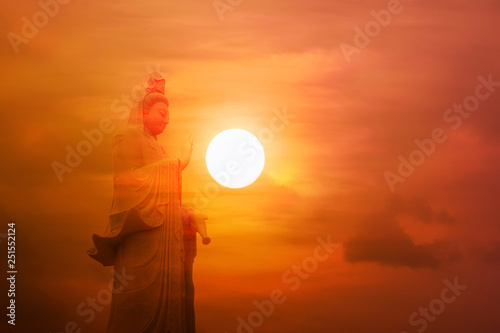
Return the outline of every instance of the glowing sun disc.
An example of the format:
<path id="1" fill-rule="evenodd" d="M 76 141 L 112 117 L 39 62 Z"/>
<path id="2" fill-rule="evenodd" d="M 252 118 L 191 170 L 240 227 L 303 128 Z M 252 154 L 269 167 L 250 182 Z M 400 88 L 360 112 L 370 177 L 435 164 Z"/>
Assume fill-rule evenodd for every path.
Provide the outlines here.
<path id="1" fill-rule="evenodd" d="M 258 139 L 254 135 L 247 131 L 240 129 L 229 129 L 220 133 L 213 138 L 208 147 L 206 155 L 206 165 L 211 176 L 220 184 L 226 187 L 233 188 L 241 188 L 249 185 L 255 181 L 260 175 L 264 167 L 265 159 L 264 149 Z"/>

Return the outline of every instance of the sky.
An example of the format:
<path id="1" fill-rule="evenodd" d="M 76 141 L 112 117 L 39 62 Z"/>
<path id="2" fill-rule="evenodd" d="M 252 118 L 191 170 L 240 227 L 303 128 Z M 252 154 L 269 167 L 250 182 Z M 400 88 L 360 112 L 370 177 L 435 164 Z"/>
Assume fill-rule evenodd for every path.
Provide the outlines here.
<path id="1" fill-rule="evenodd" d="M 104 231 L 112 201 L 111 142 L 114 130 L 126 125 L 127 105 L 152 70 L 165 76 L 171 123 L 158 139 L 174 155 L 192 132 L 195 146 L 190 164 L 183 172 L 183 202 L 205 213 L 211 245 L 200 244 L 194 267 L 196 323 L 198 333 L 333 332 L 344 333 L 499 332 L 498 316 L 500 247 L 499 203 L 500 123 L 499 3 L 493 0 L 463 1 L 276 0 L 167 1 L 113 2 L 71 0 L 66 3 L 23 1 L 1 3 L 2 54 L 0 170 L 0 245 L 6 254 L 8 221 L 16 222 L 16 326 L 8 325 L 5 314 L 1 321 L 2 332 L 105 332 L 110 306 L 103 296 L 113 272 L 87 256 L 92 234 Z M 260 138 L 267 157 L 262 175 L 252 184 L 242 189 L 223 188 L 212 179 L 205 165 L 205 153 L 212 138 L 229 127 L 245 129 Z M 96 131 L 102 134 L 87 154 L 68 164 L 67 155 Z M 90 310 L 89 299 L 99 299 L 92 316 L 80 314 L 77 308 Z M 65 165 L 65 172 L 55 172 L 54 165 Z M 1 293 L 7 295 L 8 285 L 3 280 Z M 2 295 L 4 310 L 8 299 Z"/>

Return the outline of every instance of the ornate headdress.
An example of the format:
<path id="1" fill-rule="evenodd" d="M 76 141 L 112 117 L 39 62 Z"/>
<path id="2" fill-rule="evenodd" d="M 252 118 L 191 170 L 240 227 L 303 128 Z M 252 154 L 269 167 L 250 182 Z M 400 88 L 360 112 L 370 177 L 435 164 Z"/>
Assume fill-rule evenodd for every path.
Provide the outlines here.
<path id="1" fill-rule="evenodd" d="M 129 127 L 134 127 L 142 130 L 143 126 L 143 112 L 144 100 L 147 95 L 155 93 L 165 94 L 165 80 L 158 72 L 154 72 L 149 75 L 145 85 L 143 93 L 139 99 L 135 102 L 133 107 L 131 110 L 129 119 L 128 124 Z"/>

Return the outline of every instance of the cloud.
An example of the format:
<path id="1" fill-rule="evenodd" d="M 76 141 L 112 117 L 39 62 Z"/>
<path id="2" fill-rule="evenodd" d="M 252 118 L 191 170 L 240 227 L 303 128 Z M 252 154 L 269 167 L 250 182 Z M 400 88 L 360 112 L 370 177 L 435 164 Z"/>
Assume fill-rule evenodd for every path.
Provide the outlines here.
<path id="1" fill-rule="evenodd" d="M 371 274 L 380 267 L 409 267 L 405 282 L 419 281 L 410 292 L 412 301 L 398 297 L 402 321 L 415 308 L 412 302 L 430 288 L 421 278 L 460 257 L 460 250 L 478 249 L 476 255 L 495 270 L 500 259 L 500 242 L 485 242 L 498 233 L 498 185 L 500 100 L 498 90 L 454 132 L 441 118 L 445 110 L 474 92 L 478 76 L 492 73 L 494 81 L 500 81 L 500 63 L 496 61 L 499 46 L 492 31 L 498 30 L 499 2 L 407 2 L 405 9 L 348 64 L 338 46 L 342 42 L 354 43 L 355 26 L 362 28 L 373 18 L 370 13 L 387 7 L 368 1 L 245 1 L 220 22 L 211 2 L 168 2 L 156 0 L 145 3 L 119 1 L 112 4 L 94 1 L 61 6 L 60 13 L 15 55 L 10 45 L 0 51 L 5 63 L 2 83 L 0 128 L 5 139 L 0 144 L 3 155 L 0 218 L 17 220 L 20 245 L 17 255 L 24 268 L 21 280 L 19 317 L 30 318 L 21 331 L 63 328 L 64 321 L 77 317 L 74 307 L 106 285 L 110 273 L 85 256 L 93 233 L 104 230 L 112 193 L 110 133 L 61 184 L 50 167 L 53 161 L 65 162 L 66 146 L 74 147 L 85 138 L 81 131 L 95 128 L 103 117 L 118 118 L 110 106 L 144 80 L 147 66 L 159 65 L 168 75 L 167 85 L 172 105 L 172 126 L 162 139 L 176 147 L 185 131 L 194 131 L 197 148 L 183 178 L 183 201 L 192 203 L 192 188 L 204 193 L 212 181 L 205 168 L 204 149 L 217 131 L 238 125 L 256 132 L 269 125 L 273 107 L 287 106 L 297 117 L 266 146 L 266 170 L 257 183 L 242 190 L 221 189 L 206 208 L 212 245 L 199 248 L 197 263 L 197 320 L 205 331 L 219 331 L 236 325 L 236 316 L 248 313 L 254 295 L 244 291 L 268 291 L 292 262 L 310 254 L 318 235 L 332 234 L 332 242 L 344 240 L 344 263 L 330 265 L 323 285 L 320 272 L 278 312 L 261 330 L 310 331 L 331 331 L 330 323 L 343 332 L 390 331 L 383 315 L 366 324 L 357 320 L 372 311 L 379 294 L 371 299 L 359 286 L 393 295 L 405 285 L 391 283 L 399 273 L 384 270 L 383 282 L 377 283 Z M 381 214 L 372 214 L 388 189 L 382 174 L 397 167 L 397 155 L 406 157 L 436 126 L 445 129 L 449 138 L 399 190 L 406 196 L 392 196 Z M 19 34 L 23 15 L 30 19 L 39 6 L 12 3 L 2 25 Z M 326 303 L 324 318 L 316 317 L 319 311 L 297 313 L 294 308 Z M 104 331 L 107 317 L 103 311 L 93 327 L 81 326 L 85 331 Z M 471 332 L 467 323 L 458 329 L 446 327 L 441 331 Z M 446 203 L 446 210 L 436 204 L 426 192 Z M 490 270 L 477 270 L 474 276 L 493 276 Z M 483 324 L 495 326 L 495 316 L 486 316 Z M 471 271 L 468 260 L 462 260 L 463 274 Z M 252 276 L 246 290 L 241 276 Z M 487 298 L 478 298 L 471 306 L 475 304 L 486 304 Z M 354 288 L 340 286 L 345 277 Z M 457 316 L 466 321 L 467 307 Z M 310 291 L 323 287 L 320 297 Z M 445 325 L 465 324 L 454 319 Z M 52 311 L 39 308 L 40 300 Z M 496 284 L 480 281 L 485 288 Z M 378 265 L 355 265 L 351 263 L 374 263 Z"/>
<path id="2" fill-rule="evenodd" d="M 394 194 L 389 196 L 388 203 L 389 209 L 392 213 L 402 215 L 409 216 L 426 223 L 441 224 L 451 224 L 455 222 L 455 218 L 445 209 L 436 209 L 431 206 L 427 199 L 420 197 L 412 197 L 405 201 L 398 195 Z"/>
<path id="3" fill-rule="evenodd" d="M 422 197 L 412 197 L 405 199 L 398 195 L 392 194 L 388 198 L 384 212 L 374 214 L 363 220 L 356 234 L 344 243 L 344 256 L 347 261 L 352 263 L 361 262 L 375 262 L 383 265 L 395 267 L 426 268 L 436 269 L 446 261 L 460 259 L 461 255 L 457 247 L 443 240 L 434 240 L 430 242 L 417 244 L 408 233 L 404 231 L 397 217 L 413 217 L 415 221 L 422 222 L 423 226 L 431 224 L 437 224 L 450 227 L 454 221 L 454 217 L 449 214 L 447 210 L 437 210 L 431 206 L 428 200 Z"/>

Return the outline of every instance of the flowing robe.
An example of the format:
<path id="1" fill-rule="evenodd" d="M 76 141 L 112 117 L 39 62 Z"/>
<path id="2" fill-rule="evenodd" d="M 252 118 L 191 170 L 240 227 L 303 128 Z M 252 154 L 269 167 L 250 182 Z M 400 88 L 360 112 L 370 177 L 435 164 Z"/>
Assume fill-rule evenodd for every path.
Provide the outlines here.
<path id="1" fill-rule="evenodd" d="M 114 265 L 115 272 L 125 274 L 129 277 L 126 282 L 115 278 L 107 333 L 145 332 L 152 333 L 195 333 L 194 306 L 194 288 L 192 278 L 192 267 L 196 251 L 196 237 L 195 230 L 181 218 L 188 212 L 200 214 L 186 206 L 181 206 L 182 182 L 180 160 L 176 157 L 169 157 L 156 139 L 139 130 L 128 128 L 117 133 L 113 140 L 113 153 L 114 197 L 108 226 L 104 235 L 93 234 L 94 248 L 88 251 L 90 256 L 105 266 Z"/>

